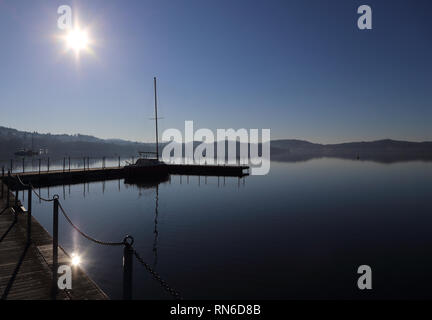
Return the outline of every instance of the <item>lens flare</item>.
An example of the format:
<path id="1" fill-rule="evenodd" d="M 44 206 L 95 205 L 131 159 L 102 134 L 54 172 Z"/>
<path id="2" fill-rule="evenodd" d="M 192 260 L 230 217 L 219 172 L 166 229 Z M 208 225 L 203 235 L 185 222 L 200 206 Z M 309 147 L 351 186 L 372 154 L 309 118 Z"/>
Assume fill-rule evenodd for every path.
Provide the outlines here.
<path id="1" fill-rule="evenodd" d="M 81 259 L 79 255 L 75 253 L 74 252 L 71 256 L 71 263 L 73 266 L 77 266 L 80 265 L 81 261 Z"/>

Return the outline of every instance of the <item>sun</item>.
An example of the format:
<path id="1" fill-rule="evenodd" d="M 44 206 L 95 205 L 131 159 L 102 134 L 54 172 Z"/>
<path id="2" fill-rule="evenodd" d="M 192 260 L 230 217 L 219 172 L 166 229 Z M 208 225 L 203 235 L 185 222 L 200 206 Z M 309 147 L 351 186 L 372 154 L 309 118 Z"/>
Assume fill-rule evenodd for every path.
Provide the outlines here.
<path id="1" fill-rule="evenodd" d="M 67 48 L 74 51 L 78 54 L 79 53 L 83 50 L 88 50 L 89 48 L 89 37 L 87 31 L 79 29 L 80 28 L 76 28 L 69 31 L 66 37 L 66 40 Z"/>
<path id="2" fill-rule="evenodd" d="M 58 33 L 52 36 L 62 47 L 61 54 L 70 56 L 71 52 L 75 57 L 75 60 L 78 66 L 82 55 L 89 55 L 97 58 L 94 49 L 95 45 L 97 47 L 100 43 L 98 39 L 93 37 L 96 34 L 94 28 L 93 30 L 94 25 L 90 24 L 84 25 L 80 23 L 80 22 L 76 15 L 75 18 L 71 24 L 64 28 L 61 28 L 61 33 Z"/>

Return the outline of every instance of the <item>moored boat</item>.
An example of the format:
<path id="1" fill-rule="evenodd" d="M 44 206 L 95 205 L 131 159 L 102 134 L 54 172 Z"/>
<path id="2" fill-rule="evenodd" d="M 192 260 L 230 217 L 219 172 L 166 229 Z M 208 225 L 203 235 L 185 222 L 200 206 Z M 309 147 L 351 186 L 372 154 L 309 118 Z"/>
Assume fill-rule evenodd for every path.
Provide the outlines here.
<path id="1" fill-rule="evenodd" d="M 124 167 L 125 172 L 126 176 L 130 179 L 137 178 L 164 178 L 169 176 L 168 165 L 159 159 L 158 129 L 157 99 L 156 78 L 154 78 L 154 85 L 155 107 L 155 117 L 156 147 L 156 152 L 139 152 L 140 156 L 138 160 L 133 164 L 129 164 Z M 148 157 L 144 157 L 145 154 L 149 155 L 155 158 Z"/>
<path id="2" fill-rule="evenodd" d="M 126 177 L 131 178 L 161 178 L 169 175 L 168 166 L 162 161 L 155 159 L 139 158 L 134 164 L 130 164 L 124 167 Z"/>

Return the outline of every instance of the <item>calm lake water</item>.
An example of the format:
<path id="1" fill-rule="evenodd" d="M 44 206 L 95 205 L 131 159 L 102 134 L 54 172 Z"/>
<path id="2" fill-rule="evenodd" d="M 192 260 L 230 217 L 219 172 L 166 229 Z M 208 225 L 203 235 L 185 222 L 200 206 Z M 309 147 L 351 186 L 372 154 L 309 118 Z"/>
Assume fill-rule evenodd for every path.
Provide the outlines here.
<path id="1" fill-rule="evenodd" d="M 250 176 L 239 182 L 237 178 L 206 178 L 172 176 L 171 181 L 149 188 L 140 188 L 118 180 L 78 185 L 53 187 L 41 190 L 43 196 L 59 194 L 62 205 L 75 223 L 88 233 L 99 239 L 109 241 L 121 241 L 127 233 L 135 238 L 134 247 L 157 272 L 186 299 L 203 299 L 262 298 L 266 299 L 401 298 L 432 298 L 432 163 L 416 162 L 386 164 L 325 158 L 295 163 L 281 163 L 273 162 L 269 176 Z M 122 248 L 95 245 L 76 233 L 61 216 L 60 221 L 60 244 L 70 253 L 79 251 L 84 261 L 84 268 L 93 280 L 112 298 L 121 298 L 122 282 Z M 134 299 L 169 299 L 170 297 L 134 259 Z M 365 292 L 357 289 L 357 267 L 364 264 L 370 265 L 373 272 L 373 290 Z M 35 217 L 50 232 L 52 227 L 52 204 L 40 203 L 34 199 L 33 209 Z"/>

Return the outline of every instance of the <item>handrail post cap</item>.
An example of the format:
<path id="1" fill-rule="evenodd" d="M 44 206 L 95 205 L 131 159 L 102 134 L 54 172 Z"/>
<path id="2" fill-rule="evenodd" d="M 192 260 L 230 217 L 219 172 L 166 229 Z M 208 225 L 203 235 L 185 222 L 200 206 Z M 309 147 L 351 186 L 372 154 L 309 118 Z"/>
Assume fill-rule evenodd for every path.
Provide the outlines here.
<path id="1" fill-rule="evenodd" d="M 134 238 L 132 236 L 128 235 L 126 235 L 126 236 L 123 240 L 124 245 L 128 246 L 132 246 L 134 242 Z"/>

